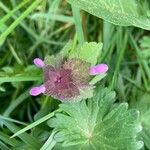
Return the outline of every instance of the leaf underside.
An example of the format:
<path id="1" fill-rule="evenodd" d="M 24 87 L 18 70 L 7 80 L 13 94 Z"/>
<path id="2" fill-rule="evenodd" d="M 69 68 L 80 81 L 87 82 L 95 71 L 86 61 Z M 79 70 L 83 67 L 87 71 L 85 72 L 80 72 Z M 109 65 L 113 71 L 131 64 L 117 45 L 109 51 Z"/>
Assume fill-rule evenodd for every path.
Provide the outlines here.
<path id="1" fill-rule="evenodd" d="M 86 0 L 68 0 L 68 2 L 88 12 L 93 15 L 103 19 L 116 25 L 127 26 L 131 26 L 131 25 L 145 29 L 150 30 L 150 18 L 148 18 L 147 13 L 148 15 L 148 10 L 141 10 L 141 4 L 135 0 L 94 0 L 90 1 Z M 145 12 L 142 12 L 143 11 Z"/>

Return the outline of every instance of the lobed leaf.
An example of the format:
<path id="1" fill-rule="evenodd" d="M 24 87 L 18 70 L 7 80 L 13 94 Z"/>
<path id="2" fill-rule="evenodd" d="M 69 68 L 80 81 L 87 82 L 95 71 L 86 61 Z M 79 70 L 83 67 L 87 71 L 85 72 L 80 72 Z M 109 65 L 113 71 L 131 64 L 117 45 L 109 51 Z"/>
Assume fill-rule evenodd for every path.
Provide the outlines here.
<path id="1" fill-rule="evenodd" d="M 57 143 L 54 149 L 68 149 L 72 150 L 74 149 L 79 150 L 77 149 L 90 150 L 94 149 L 107 150 L 118 150 L 122 149 L 127 150 L 136 150 L 141 148 L 143 144 L 140 140 L 139 143 L 136 139 L 137 133 L 139 132 L 138 123 L 138 118 L 139 112 L 133 109 L 128 109 L 127 103 L 113 105 L 115 98 L 115 93 L 106 88 L 98 88 L 93 98 L 89 99 L 86 101 L 84 100 L 80 102 L 74 103 L 66 103 L 60 104 L 60 108 L 62 111 L 62 113 L 57 113 L 56 116 L 48 121 L 49 126 L 54 128 L 56 132 L 54 139 Z"/>

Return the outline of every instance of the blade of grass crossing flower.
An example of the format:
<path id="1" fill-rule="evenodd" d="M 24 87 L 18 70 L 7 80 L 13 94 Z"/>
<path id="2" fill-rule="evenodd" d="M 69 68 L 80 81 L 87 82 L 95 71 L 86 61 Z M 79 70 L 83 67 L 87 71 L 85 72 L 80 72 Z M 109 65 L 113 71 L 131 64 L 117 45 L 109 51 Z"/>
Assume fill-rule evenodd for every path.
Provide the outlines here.
<path id="1" fill-rule="evenodd" d="M 28 130 L 29 130 L 38 125 L 44 122 L 54 116 L 55 112 L 60 111 L 58 110 L 57 110 L 53 112 L 48 114 L 48 115 L 45 116 L 31 124 L 17 132 L 12 136 L 10 137 L 12 138 L 17 136 L 27 131 Z"/>

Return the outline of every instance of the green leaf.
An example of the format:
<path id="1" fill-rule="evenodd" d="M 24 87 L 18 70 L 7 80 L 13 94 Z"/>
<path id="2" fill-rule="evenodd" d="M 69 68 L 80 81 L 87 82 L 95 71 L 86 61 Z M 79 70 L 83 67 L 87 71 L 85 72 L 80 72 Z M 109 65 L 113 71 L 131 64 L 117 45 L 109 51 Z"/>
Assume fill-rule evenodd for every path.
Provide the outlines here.
<path id="1" fill-rule="evenodd" d="M 77 47 L 75 50 L 70 53 L 69 57 L 72 58 L 78 58 L 90 63 L 93 65 L 95 65 L 97 63 L 97 59 L 99 55 L 100 57 L 102 47 L 102 43 L 90 42 L 91 43 L 85 42 L 81 47 Z"/>
<path id="2" fill-rule="evenodd" d="M 138 118 L 139 112 L 133 109 L 128 109 L 127 103 L 117 104 L 113 105 L 115 98 L 115 93 L 110 91 L 106 88 L 98 88 L 93 98 L 86 101 L 84 100 L 80 102 L 74 103 L 66 103 L 60 104 L 60 108 L 62 111 L 62 113 L 57 113 L 55 118 L 50 119 L 48 122 L 49 126 L 54 128 L 56 132 L 54 139 L 57 143 L 55 148 L 57 149 L 74 150 L 72 149 L 89 150 L 97 149 L 104 150 L 136 150 L 141 148 L 143 144 L 140 140 L 139 143 L 136 139 L 137 133 L 139 132 L 138 123 Z"/>
<path id="3" fill-rule="evenodd" d="M 145 29 L 150 30 L 150 20 L 148 17 L 148 9 L 144 8 L 139 8 L 141 7 L 141 3 L 139 1 L 133 0 L 93 0 L 92 1 L 86 0 L 68 0 L 68 2 L 90 13 L 91 14 L 103 19 L 116 25 L 126 26 L 130 26 L 131 25 Z"/>
<path id="4" fill-rule="evenodd" d="M 46 56 L 44 61 L 46 65 L 47 64 L 51 64 L 52 66 L 56 66 L 56 67 L 60 66 L 60 65 L 64 60 L 64 58 L 78 58 L 90 63 L 91 65 L 95 65 L 97 62 L 97 60 L 101 53 L 103 43 L 102 45 L 102 43 L 90 42 L 91 43 L 86 42 L 80 47 L 81 46 L 77 46 L 77 48 L 76 48 L 71 51 L 72 44 L 71 40 L 70 42 L 68 42 L 64 48 L 56 55 Z"/>

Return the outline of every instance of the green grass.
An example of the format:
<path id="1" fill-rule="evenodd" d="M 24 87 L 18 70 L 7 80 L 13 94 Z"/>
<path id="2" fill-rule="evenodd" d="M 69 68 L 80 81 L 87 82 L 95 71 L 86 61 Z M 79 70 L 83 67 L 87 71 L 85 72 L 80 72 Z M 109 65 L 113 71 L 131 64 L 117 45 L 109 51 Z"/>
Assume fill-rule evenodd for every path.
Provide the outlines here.
<path id="1" fill-rule="evenodd" d="M 99 63 L 106 63 L 109 67 L 109 72 L 101 84 L 117 92 L 117 102 L 128 102 L 130 108 L 136 108 L 140 110 L 141 114 L 141 124 L 145 129 L 142 136 L 144 142 L 146 143 L 143 149 L 150 149 L 148 142 L 150 142 L 150 132 L 146 131 L 150 129 L 150 117 L 144 112 L 145 106 L 147 110 L 150 105 L 150 32 L 141 28 L 116 26 L 101 19 L 97 18 L 62 0 L 38 0 L 32 1 L 26 0 L 22 1 L 12 0 L 9 1 L 1 0 L 0 5 L 0 107 L 0 149 L 5 150 L 15 149 L 18 150 L 26 149 L 37 150 L 41 148 L 41 150 L 47 150 L 52 148 L 56 143 L 53 139 L 53 135 L 55 132 L 48 126 L 46 121 L 50 118 L 54 116 L 55 112 L 59 110 L 58 105 L 60 102 L 50 97 L 43 96 L 33 97 L 29 95 L 29 89 L 32 87 L 41 83 L 41 72 L 33 66 L 33 59 L 36 57 L 44 58 L 47 54 L 55 54 L 60 51 L 69 40 L 73 40 L 72 51 L 78 43 L 81 45 L 86 41 L 90 42 L 95 41 L 104 43 L 101 57 L 99 59 Z M 140 107 L 142 102 L 146 104 L 142 107 Z M 148 95 L 146 98 L 143 96 Z"/>

